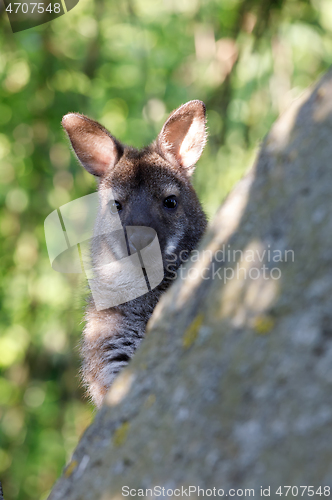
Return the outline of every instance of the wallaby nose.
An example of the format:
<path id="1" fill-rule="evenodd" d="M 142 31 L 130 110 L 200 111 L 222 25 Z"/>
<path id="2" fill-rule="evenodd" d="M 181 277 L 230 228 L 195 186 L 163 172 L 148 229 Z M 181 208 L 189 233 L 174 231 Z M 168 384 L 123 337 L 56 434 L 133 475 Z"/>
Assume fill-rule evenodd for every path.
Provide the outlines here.
<path id="1" fill-rule="evenodd" d="M 154 229 L 144 226 L 127 226 L 126 228 L 129 246 L 130 250 L 130 254 L 132 254 L 142 250 L 146 247 L 152 242 L 156 235 L 156 233 Z"/>

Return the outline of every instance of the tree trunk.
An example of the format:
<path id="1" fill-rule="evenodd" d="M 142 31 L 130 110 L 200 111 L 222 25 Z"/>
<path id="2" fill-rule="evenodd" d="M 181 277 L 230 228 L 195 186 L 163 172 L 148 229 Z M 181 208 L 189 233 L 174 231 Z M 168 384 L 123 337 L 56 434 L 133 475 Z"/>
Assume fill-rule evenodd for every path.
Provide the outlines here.
<path id="1" fill-rule="evenodd" d="M 231 489 L 254 489 L 255 496 L 261 496 L 261 488 L 271 488 L 271 498 L 283 498 L 276 493 L 280 485 L 285 496 L 284 486 L 313 486 L 311 492 L 332 483 L 332 302 L 332 72 L 328 72 L 316 87 L 301 98 L 278 120 L 265 140 L 255 166 L 235 188 L 218 212 L 200 247 L 200 256 L 184 268 L 183 275 L 161 299 L 149 324 L 146 338 L 127 369 L 122 372 L 109 392 L 106 403 L 82 438 L 69 465 L 51 493 L 49 500 L 121 499 L 122 486 L 143 490 L 157 486 L 173 489 L 190 486 L 216 490 L 216 495 L 232 495 Z M 191 496 L 199 496 L 191 489 Z"/>

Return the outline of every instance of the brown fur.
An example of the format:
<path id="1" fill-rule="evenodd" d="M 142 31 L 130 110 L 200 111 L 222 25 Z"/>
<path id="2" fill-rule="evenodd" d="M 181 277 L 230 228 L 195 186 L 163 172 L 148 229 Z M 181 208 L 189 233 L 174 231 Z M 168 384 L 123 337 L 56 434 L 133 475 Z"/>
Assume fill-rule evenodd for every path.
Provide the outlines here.
<path id="1" fill-rule="evenodd" d="M 120 219 L 123 227 L 132 226 L 147 226 L 153 228 L 157 233 L 164 265 L 164 278 L 158 286 L 142 296 L 114 307 L 98 311 L 91 297 L 87 309 L 82 350 L 83 360 L 83 379 L 94 402 L 99 408 L 109 387 L 119 370 L 128 363 L 144 336 L 146 325 L 160 296 L 170 284 L 175 271 L 181 264 L 180 252 L 190 253 L 196 246 L 206 227 L 206 218 L 190 181 L 190 176 L 206 142 L 205 115 L 205 105 L 199 101 L 192 101 L 177 109 L 170 115 L 156 141 L 150 146 L 139 151 L 121 144 L 101 125 L 79 114 L 69 114 L 64 117 L 63 124 L 78 158 L 88 171 L 99 178 L 98 192 L 101 197 L 105 189 L 111 188 L 115 199 L 121 204 Z M 111 246 L 107 236 L 103 239 L 92 239 L 91 254 L 93 267 L 100 265 Z M 177 204 L 175 210 L 165 207 L 165 200 L 171 196 L 175 197 Z M 128 244 L 135 249 L 134 239 Z M 103 224 L 103 220 L 96 220 L 96 225 Z M 170 266 L 170 253 L 174 257 Z M 118 250 L 112 249 L 115 255 Z"/>

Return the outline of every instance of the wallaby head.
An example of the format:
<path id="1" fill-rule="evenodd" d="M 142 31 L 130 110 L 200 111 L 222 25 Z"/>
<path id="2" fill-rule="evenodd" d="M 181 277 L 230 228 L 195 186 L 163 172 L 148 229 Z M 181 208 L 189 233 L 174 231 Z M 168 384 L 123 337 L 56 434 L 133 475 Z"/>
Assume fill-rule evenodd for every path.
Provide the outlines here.
<path id="1" fill-rule="evenodd" d="M 99 179 L 99 192 L 111 187 L 115 199 L 114 206 L 109 208 L 118 212 L 123 226 L 149 226 L 157 232 L 161 251 L 166 266 L 168 254 L 179 255 L 182 250 L 191 251 L 196 245 L 206 226 L 206 219 L 190 180 L 192 174 L 206 142 L 206 130 L 205 107 L 201 101 L 195 100 L 183 105 L 173 112 L 165 123 L 159 135 L 153 144 L 141 150 L 123 145 L 98 123 L 80 114 L 71 113 L 64 116 L 62 123 L 69 137 L 76 155 L 85 169 Z M 134 249 L 141 244 L 142 234 L 138 235 L 133 232 L 129 237 L 129 243 Z"/>

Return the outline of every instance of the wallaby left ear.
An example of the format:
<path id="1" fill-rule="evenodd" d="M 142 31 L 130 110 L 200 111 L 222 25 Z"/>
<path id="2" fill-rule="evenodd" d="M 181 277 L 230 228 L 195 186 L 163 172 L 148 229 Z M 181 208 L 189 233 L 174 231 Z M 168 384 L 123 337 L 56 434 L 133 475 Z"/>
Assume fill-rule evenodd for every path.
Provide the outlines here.
<path id="1" fill-rule="evenodd" d="M 85 116 L 78 113 L 69 113 L 62 118 L 62 125 L 66 132 L 70 140 L 75 153 L 78 159 L 85 169 L 93 175 L 101 177 L 107 173 L 109 169 L 113 168 L 123 154 L 123 147 L 120 142 L 115 139 L 101 124 Z"/>
<path id="2" fill-rule="evenodd" d="M 207 133 L 206 130 L 206 116 L 205 118 L 206 109 L 204 103 L 198 100 L 194 100 L 188 102 L 177 109 L 173 111 L 165 123 L 157 139 L 157 146 L 161 155 L 171 163 L 181 167 L 185 170 L 188 175 L 192 175 L 196 163 L 200 157 L 206 142 Z"/>

